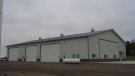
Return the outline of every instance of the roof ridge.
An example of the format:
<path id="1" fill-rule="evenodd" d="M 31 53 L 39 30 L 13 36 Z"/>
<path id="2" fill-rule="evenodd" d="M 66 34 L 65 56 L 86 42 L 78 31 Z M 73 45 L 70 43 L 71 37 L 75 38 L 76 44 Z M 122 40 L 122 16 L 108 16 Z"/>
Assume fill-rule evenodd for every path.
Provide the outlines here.
<path id="1" fill-rule="evenodd" d="M 72 38 L 81 37 L 93 35 L 107 31 L 112 30 L 114 29 L 109 29 L 107 30 L 102 30 L 93 32 L 89 32 L 77 34 L 67 35 L 60 37 L 61 36 L 57 37 L 47 38 L 39 40 L 33 40 L 24 42 L 11 45 L 9 45 L 6 47 L 11 46 L 22 45 L 26 44 L 37 43 L 44 41 L 44 42 L 49 41 L 59 40 L 63 39 L 67 39 Z"/>

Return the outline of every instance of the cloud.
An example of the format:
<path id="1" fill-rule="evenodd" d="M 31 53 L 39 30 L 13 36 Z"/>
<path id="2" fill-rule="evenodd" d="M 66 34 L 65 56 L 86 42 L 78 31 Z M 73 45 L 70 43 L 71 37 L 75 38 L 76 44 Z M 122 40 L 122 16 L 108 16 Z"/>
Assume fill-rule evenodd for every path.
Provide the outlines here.
<path id="1" fill-rule="evenodd" d="M 42 38 L 55 37 L 60 35 L 60 33 L 63 33 L 67 35 L 72 34 L 78 33 L 89 32 L 92 27 L 96 29 L 97 30 L 101 30 L 108 29 L 112 28 L 118 32 L 118 33 L 125 41 L 133 39 L 135 36 L 134 32 L 135 24 L 135 0 L 4 0 L 3 15 L 3 23 L 2 40 L 2 56 L 5 56 L 5 47 L 3 47 L 4 46 L 8 45 L 36 39 L 41 36 Z"/>

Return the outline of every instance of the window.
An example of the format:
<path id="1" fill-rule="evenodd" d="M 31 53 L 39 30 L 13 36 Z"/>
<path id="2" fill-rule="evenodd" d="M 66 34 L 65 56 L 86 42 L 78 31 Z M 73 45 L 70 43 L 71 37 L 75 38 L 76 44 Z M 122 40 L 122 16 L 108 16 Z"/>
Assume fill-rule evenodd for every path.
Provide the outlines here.
<path id="1" fill-rule="evenodd" d="M 92 58 L 96 58 L 96 54 L 92 54 Z"/>
<path id="2" fill-rule="evenodd" d="M 108 54 L 107 56 L 105 53 L 104 58 L 108 58 Z"/>
<path id="3" fill-rule="evenodd" d="M 73 59 L 74 58 L 74 54 L 72 54 Z"/>
<path id="4" fill-rule="evenodd" d="M 72 57 L 75 58 L 79 58 L 79 54 L 73 54 Z"/>
<path id="5" fill-rule="evenodd" d="M 125 58 L 124 54 L 123 57 L 124 58 Z"/>
<path id="6" fill-rule="evenodd" d="M 118 56 L 114 55 L 112 56 L 115 58 Z"/>
<path id="7" fill-rule="evenodd" d="M 65 59 L 65 54 L 63 54 L 63 58 Z"/>

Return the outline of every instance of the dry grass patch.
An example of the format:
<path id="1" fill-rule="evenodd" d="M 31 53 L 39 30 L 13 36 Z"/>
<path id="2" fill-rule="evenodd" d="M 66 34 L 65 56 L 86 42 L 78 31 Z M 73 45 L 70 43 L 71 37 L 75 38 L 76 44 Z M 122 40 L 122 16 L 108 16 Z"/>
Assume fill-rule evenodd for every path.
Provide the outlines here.
<path id="1" fill-rule="evenodd" d="M 47 74 L 43 73 L 39 73 L 27 72 L 5 72 L 9 75 L 7 76 L 58 76 L 56 75 Z"/>

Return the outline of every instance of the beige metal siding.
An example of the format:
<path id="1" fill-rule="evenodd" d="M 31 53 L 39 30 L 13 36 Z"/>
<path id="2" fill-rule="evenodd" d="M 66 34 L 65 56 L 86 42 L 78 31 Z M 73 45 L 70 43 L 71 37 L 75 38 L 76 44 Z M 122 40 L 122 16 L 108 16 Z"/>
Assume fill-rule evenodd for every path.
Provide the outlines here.
<path id="1" fill-rule="evenodd" d="M 73 39 L 63 40 L 61 42 L 61 57 L 62 59 L 65 54 L 65 58 L 73 58 L 73 56 L 71 55 L 75 54 L 79 54 L 79 58 L 84 59 L 88 59 L 88 48 L 87 37 L 83 37 L 85 38 L 77 38 Z"/>
<path id="2" fill-rule="evenodd" d="M 25 55 L 25 46 L 19 46 L 19 59 L 23 59 L 21 60 L 24 61 Z"/>

